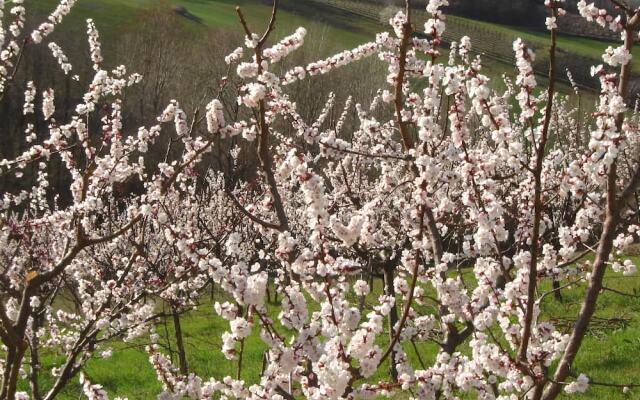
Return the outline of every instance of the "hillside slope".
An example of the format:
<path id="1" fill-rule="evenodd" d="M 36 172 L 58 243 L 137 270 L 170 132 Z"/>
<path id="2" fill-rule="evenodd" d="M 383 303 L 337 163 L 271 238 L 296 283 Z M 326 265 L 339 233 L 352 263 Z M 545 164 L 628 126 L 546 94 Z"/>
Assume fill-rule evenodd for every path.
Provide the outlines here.
<path id="1" fill-rule="evenodd" d="M 236 4 L 241 6 L 251 27 L 259 31 L 268 21 L 271 9 L 267 0 L 83 0 L 78 2 L 64 26 L 80 27 L 79 31 L 84 30 L 84 19 L 93 17 L 104 38 L 104 46 L 108 52 L 109 47 L 119 40 L 119 35 L 138 20 L 151 8 L 174 9 L 180 7 L 201 22 L 195 22 L 176 13 L 176 18 L 182 18 L 187 28 L 198 29 L 212 27 L 241 31 L 235 9 Z M 297 26 L 305 26 L 309 32 L 306 46 L 313 46 L 314 52 L 319 58 L 372 40 L 377 32 L 388 29 L 386 24 L 381 22 L 389 11 L 386 6 L 374 0 L 281 0 L 281 9 L 276 25 L 275 40 L 291 33 Z M 464 34 L 471 37 L 474 50 L 484 58 L 484 73 L 491 77 L 499 78 L 505 73 L 510 74 L 514 71 L 512 43 L 516 37 L 522 37 L 535 49 L 538 56 L 535 68 L 542 78 L 546 77 L 548 45 L 547 33 L 534 30 L 478 21 L 457 16 L 449 15 L 445 39 L 450 42 L 459 40 Z M 601 63 L 600 53 L 611 43 L 595 40 L 561 35 L 558 41 L 560 79 L 568 83 L 564 70 L 569 69 L 582 87 L 597 90 L 597 83 L 588 73 L 590 65 Z M 56 5 L 56 0 L 26 0 L 43 13 L 48 12 Z M 419 28 L 428 16 L 424 10 L 416 13 L 416 24 Z M 640 58 L 640 49 L 633 54 Z M 636 71 L 640 73 L 640 66 L 636 66 Z"/>
<path id="2" fill-rule="evenodd" d="M 220 28 L 237 29 L 238 33 L 242 32 L 235 9 L 237 4 L 241 7 L 251 27 L 260 31 L 268 20 L 272 9 L 267 2 L 255 0 L 84 0 L 77 2 L 68 18 L 62 26 L 80 25 L 84 28 L 84 20 L 88 18 L 94 19 L 98 28 L 108 40 L 118 40 L 120 32 L 135 23 L 140 18 L 144 18 L 145 12 L 151 8 L 172 9 L 182 7 L 194 16 L 201 20 L 203 26 Z M 311 10 L 298 9 L 294 12 L 289 12 L 283 9 L 279 12 L 274 39 L 290 34 L 297 26 L 305 26 L 309 31 L 311 36 L 321 36 L 325 44 L 325 52 L 336 51 L 355 46 L 370 39 L 369 32 L 378 28 L 373 23 L 365 22 L 362 28 L 350 29 L 344 21 L 339 27 L 337 23 L 328 24 L 327 17 L 319 19 Z M 41 14 L 51 12 L 58 0 L 26 0 L 27 5 L 34 8 Z M 185 22 L 197 28 L 201 25 L 184 17 Z"/>

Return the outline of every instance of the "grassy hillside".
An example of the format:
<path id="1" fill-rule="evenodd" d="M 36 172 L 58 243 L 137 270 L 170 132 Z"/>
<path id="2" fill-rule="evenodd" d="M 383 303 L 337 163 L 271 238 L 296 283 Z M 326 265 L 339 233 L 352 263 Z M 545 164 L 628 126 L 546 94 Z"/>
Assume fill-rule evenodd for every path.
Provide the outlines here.
<path id="1" fill-rule="evenodd" d="M 152 7 L 170 9 L 176 6 L 184 6 L 189 12 L 202 20 L 202 25 L 176 15 L 176 18 L 182 18 L 186 27 L 197 30 L 212 27 L 232 30 L 241 34 L 241 30 L 235 10 L 235 5 L 240 5 L 252 29 L 258 31 L 263 30 L 272 10 L 267 0 L 79 0 L 71 13 L 64 22 L 61 29 L 73 28 L 76 35 L 81 35 L 84 30 L 84 19 L 93 18 L 103 37 L 103 46 L 107 55 L 121 34 L 136 23 Z M 282 0 L 273 41 L 286 36 L 299 26 L 305 26 L 309 32 L 305 46 L 311 47 L 313 58 L 321 58 L 341 50 L 351 48 L 374 39 L 377 32 L 390 29 L 379 21 L 380 5 L 369 5 L 365 8 L 353 9 L 354 4 L 366 4 L 347 0 Z M 477 42 L 483 44 L 490 43 L 502 57 L 491 57 L 491 51 L 483 58 L 483 73 L 493 79 L 495 88 L 501 91 L 504 87 L 501 77 L 505 74 L 514 77 L 515 70 L 512 64 L 513 55 L 510 41 L 518 35 L 533 43 L 538 52 L 542 67 L 539 81 L 543 86 L 546 81 L 546 37 L 544 33 L 476 21 L 449 15 L 449 33 L 456 37 L 467 34 L 473 37 L 475 32 L 478 36 Z M 559 50 L 575 49 L 583 56 L 598 57 L 606 43 L 581 38 L 561 37 L 559 41 Z M 50 12 L 58 0 L 25 0 L 41 14 Z M 566 93 L 572 93 L 567 83 L 559 85 L 559 91 Z M 419 12 L 416 16 L 418 26 L 426 17 L 426 12 Z M 591 101 L 592 94 L 586 94 L 587 101 Z M 126 63 L 127 60 L 113 60 Z M 566 77 L 562 72 L 560 78 Z M 504 38 L 509 38 L 505 43 Z"/>
<path id="2" fill-rule="evenodd" d="M 260 31 L 268 19 L 271 11 L 267 1 L 255 0 L 79 0 L 66 23 L 71 24 L 82 23 L 85 18 L 93 18 L 101 32 L 117 40 L 118 32 L 144 16 L 144 12 L 151 7 L 163 7 L 184 6 L 191 13 L 200 18 L 205 26 L 240 29 L 234 6 L 241 5 L 251 27 Z M 373 39 L 374 33 L 387 28 L 378 23 L 383 6 L 347 0 L 283 0 L 274 38 L 286 35 L 298 26 L 305 26 L 310 32 L 310 37 L 321 37 L 327 52 L 352 47 Z M 511 41 L 517 37 L 523 38 L 533 46 L 543 57 L 548 48 L 548 33 L 546 32 L 472 20 L 456 16 L 449 16 L 450 34 L 455 36 L 481 34 L 484 42 L 500 42 L 497 51 L 507 59 L 512 59 Z M 611 43 L 591 39 L 562 35 L 558 36 L 558 51 L 567 53 L 601 62 L 601 54 Z M 26 0 L 27 4 L 42 13 L 50 11 L 58 0 Z M 427 12 L 416 12 L 416 23 L 420 26 L 427 17 Z M 635 59 L 640 58 L 640 47 L 634 50 Z M 635 68 L 640 73 L 640 63 Z"/>
<path id="3" fill-rule="evenodd" d="M 76 35 L 82 35 L 86 18 L 93 18 L 102 36 L 103 46 L 107 54 L 122 33 L 135 24 L 152 6 L 169 9 L 178 5 L 184 6 L 189 12 L 202 20 L 202 24 L 195 23 L 177 15 L 176 18 L 183 18 L 185 27 L 193 29 L 204 29 L 214 27 L 232 30 L 241 34 L 241 30 L 235 10 L 235 5 L 240 5 L 252 29 L 256 31 L 262 31 L 272 11 L 268 1 L 255 0 L 79 0 L 59 30 L 72 29 Z M 273 40 L 286 36 L 299 26 L 305 26 L 309 32 L 305 46 L 311 46 L 313 58 L 321 58 L 344 49 L 352 48 L 374 39 L 376 33 L 390 28 L 370 18 L 366 18 L 321 4 L 325 0 L 282 0 Z M 483 73 L 492 78 L 497 89 L 503 89 L 502 75 L 515 75 L 514 66 L 485 56 Z M 27 5 L 33 7 L 42 15 L 51 11 L 58 0 L 26 0 Z M 569 93 L 571 88 L 560 84 L 560 90 Z M 540 82 L 544 84 L 545 78 L 541 77 Z M 127 60 L 116 60 L 125 64 Z"/>
<path id="4" fill-rule="evenodd" d="M 213 27 L 238 30 L 242 32 L 235 9 L 236 5 L 240 6 L 251 28 L 256 31 L 262 31 L 269 19 L 271 8 L 268 4 L 257 0 L 105 0 L 79 0 L 63 25 L 84 25 L 84 20 L 88 18 L 94 19 L 106 42 L 118 39 L 119 32 L 144 17 L 145 11 L 153 7 L 170 8 L 183 5 L 189 12 L 202 20 L 202 25 L 185 19 L 185 23 L 195 28 Z M 336 26 L 341 18 L 336 18 L 335 24 L 327 24 L 325 15 L 320 18 L 311 14 L 303 15 L 298 7 L 294 13 L 283 9 L 279 11 L 274 40 L 289 34 L 297 27 L 304 26 L 309 30 L 309 37 L 322 37 L 326 52 L 352 48 L 373 38 L 368 33 L 380 29 L 374 23 L 364 22 L 356 29 L 347 29 L 343 20 L 343 27 Z M 58 0 L 27 0 L 26 3 L 42 13 L 51 11 Z M 176 13 L 176 18 L 181 18 Z"/>

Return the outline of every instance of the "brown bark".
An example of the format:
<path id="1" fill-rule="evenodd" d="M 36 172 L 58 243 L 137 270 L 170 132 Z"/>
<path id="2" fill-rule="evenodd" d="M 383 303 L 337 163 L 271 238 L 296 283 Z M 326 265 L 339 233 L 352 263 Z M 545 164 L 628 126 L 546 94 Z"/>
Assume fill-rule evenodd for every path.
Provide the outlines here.
<path id="1" fill-rule="evenodd" d="M 395 270 L 394 265 L 390 262 L 386 262 L 383 266 L 384 288 L 385 295 L 389 296 L 395 299 L 396 295 L 394 287 L 394 274 Z M 398 321 L 398 311 L 395 302 L 389 313 L 388 320 L 389 339 L 390 343 L 393 342 L 395 333 L 394 327 Z M 392 347 L 390 355 L 390 374 L 393 382 L 397 382 L 398 376 L 397 368 L 395 363 L 396 355 L 396 351 Z"/>
<path id="2" fill-rule="evenodd" d="M 178 352 L 179 366 L 180 373 L 185 376 L 188 375 L 188 366 L 183 338 L 182 328 L 181 327 L 180 314 L 176 308 L 172 308 L 172 317 L 175 331 L 177 352 Z"/>
<path id="3" fill-rule="evenodd" d="M 545 110 L 543 125 L 539 144 L 533 144 L 536 152 L 536 162 L 533 170 L 534 180 L 534 217 L 531 241 L 531 260 L 529 268 L 529 280 L 527 290 L 527 299 L 523 334 L 518 353 L 518 361 L 526 363 L 528 347 L 530 339 L 533 322 L 533 317 L 535 298 L 535 293 L 537 285 L 537 270 L 538 254 L 540 247 L 540 227 L 543 211 L 542 192 L 543 190 L 541 177 L 553 107 L 553 103 L 555 92 L 556 70 L 556 44 L 557 34 L 556 29 L 551 29 L 551 40 L 549 70 L 549 84 L 547 94 L 547 102 Z M 552 17 L 557 17 L 557 11 L 554 0 L 551 7 Z"/>
<path id="4" fill-rule="evenodd" d="M 32 328 L 32 335 L 30 341 L 30 370 L 29 375 L 32 399 L 35 400 L 40 400 L 41 397 L 38 379 L 40 367 L 39 352 L 39 340 L 37 333 L 41 323 L 42 317 L 38 315 L 33 317 Z"/>

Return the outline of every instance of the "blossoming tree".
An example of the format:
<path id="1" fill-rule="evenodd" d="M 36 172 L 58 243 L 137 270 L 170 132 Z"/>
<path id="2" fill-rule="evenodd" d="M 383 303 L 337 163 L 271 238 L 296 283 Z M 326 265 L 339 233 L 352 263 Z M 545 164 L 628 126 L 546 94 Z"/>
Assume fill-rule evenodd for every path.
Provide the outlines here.
<path id="1" fill-rule="evenodd" d="M 584 374 L 575 377 L 572 366 L 595 310 L 607 268 L 629 276 L 636 268 L 623 252 L 638 236 L 639 145 L 636 113 L 626 104 L 632 49 L 640 24 L 640 12 L 616 1 L 618 16 L 581 1 L 577 7 L 584 18 L 621 33 L 623 46 L 606 50 L 603 65 L 591 68 L 602 87 L 591 124 L 575 128 L 576 109 L 556 88 L 556 22 L 564 13 L 561 0 L 546 0 L 550 38 L 548 85 L 540 89 L 532 65 L 535 54 L 522 39 L 514 42 L 517 76 L 501 92 L 493 88 L 466 36 L 452 45 L 445 60 L 441 46 L 447 0 L 430 0 L 427 9 L 431 17 L 422 28 L 413 25 L 411 1 L 390 20 L 392 31 L 378 34 L 374 41 L 309 64 L 278 72 L 282 60 L 305 43 L 304 27 L 275 43 L 270 40 L 277 18 L 278 0 L 264 32 L 254 31 L 237 8 L 246 41 L 224 60 L 235 73 L 221 79 L 217 95 L 190 117 L 174 99 L 158 117 L 158 125 L 131 129 L 123 124 L 124 92 L 142 78 L 121 68 L 104 71 L 97 29 L 87 21 L 94 78 L 68 121 L 60 121 L 53 88 L 38 94 L 32 81 L 24 86 L 25 151 L 0 163 L 0 174 L 28 180 L 30 189 L 3 193 L 1 205 L 0 333 L 4 354 L 1 398 L 53 398 L 77 375 L 88 398 L 108 398 L 105 390 L 82 374 L 86 361 L 95 355 L 109 357 L 112 338 L 149 338 L 150 361 L 164 387 L 162 398 L 333 399 L 373 398 L 410 390 L 415 399 L 453 398 L 466 393 L 482 399 L 556 399 L 561 392 L 585 392 L 591 380 Z M 214 310 L 230 323 L 228 332 L 220 332 L 224 357 L 236 361 L 238 374 L 220 380 L 187 373 L 186 363 L 176 369 L 162 350 L 153 326 L 163 317 L 155 302 L 170 301 L 174 312 L 195 305 L 209 284 L 226 291 L 229 301 L 216 302 Z M 342 105 L 331 95 L 318 116 L 301 115 L 289 92 L 292 84 L 374 56 L 388 65 L 387 84 L 367 104 L 349 99 Z M 3 31 L 0 93 L 9 93 L 25 46 L 43 43 L 75 2 L 63 0 L 45 23 L 25 36 L 23 1 L 13 0 L 11 25 Z M 202 171 L 197 165 L 221 142 L 242 140 L 257 155 L 256 178 L 247 183 L 217 171 Z M 564 287 L 586 282 L 581 309 L 570 332 L 563 332 L 541 314 L 541 304 Z M 259 382 L 250 386 L 240 379 L 245 338 L 257 333 L 268 348 Z M 145 155 L 162 134 L 179 141 L 182 154 L 176 159 L 145 167 Z M 44 391 L 38 386 L 38 351 L 44 347 L 59 352 L 65 361 L 52 372 L 55 384 Z M 46 175 L 51 164 L 71 175 L 69 205 L 56 199 Z M 436 343 L 439 350 L 432 362 L 411 363 L 406 351 L 424 342 Z M 270 284 L 282 297 L 277 320 L 270 319 L 266 293 Z M 61 47 L 50 41 L 49 47 L 64 75 L 74 70 Z M 133 181 L 143 189 L 120 193 L 115 187 Z M 389 378 L 373 382 L 372 375 L 389 364 Z M 16 390 L 22 376 L 31 381 L 31 394 Z M 374 279 L 383 280 L 383 293 L 374 293 Z M 235 163 L 243 162 L 237 150 L 229 145 Z M 37 131 L 36 119 L 46 122 L 46 132 Z"/>

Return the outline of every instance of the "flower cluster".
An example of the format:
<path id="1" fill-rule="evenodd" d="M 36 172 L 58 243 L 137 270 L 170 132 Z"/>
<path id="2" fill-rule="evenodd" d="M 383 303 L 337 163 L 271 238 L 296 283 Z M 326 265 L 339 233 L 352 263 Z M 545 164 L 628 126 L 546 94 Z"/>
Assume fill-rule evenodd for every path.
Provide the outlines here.
<path id="1" fill-rule="evenodd" d="M 622 30 L 622 17 L 619 15 L 615 17 L 608 13 L 606 9 L 599 8 L 593 3 L 588 3 L 584 0 L 580 0 L 577 4 L 577 7 L 580 14 L 583 17 L 588 21 L 592 21 L 603 27 L 605 27 L 615 32 Z"/>

